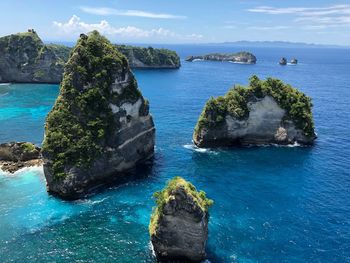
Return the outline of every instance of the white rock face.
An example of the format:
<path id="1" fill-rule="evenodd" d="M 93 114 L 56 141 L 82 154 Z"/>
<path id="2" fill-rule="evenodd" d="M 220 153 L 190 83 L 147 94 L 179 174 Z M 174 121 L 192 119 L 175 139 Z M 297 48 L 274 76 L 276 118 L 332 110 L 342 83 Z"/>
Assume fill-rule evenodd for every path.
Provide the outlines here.
<path id="1" fill-rule="evenodd" d="M 262 137 L 266 138 L 269 137 L 273 138 L 273 136 L 281 125 L 281 121 L 286 111 L 279 107 L 275 100 L 269 96 L 267 96 L 262 99 L 256 102 L 251 102 L 247 105 L 250 111 L 248 120 L 240 121 L 235 119 L 230 116 L 226 116 L 226 123 L 229 137 L 242 137 L 247 136 L 258 137 L 256 138 Z"/>

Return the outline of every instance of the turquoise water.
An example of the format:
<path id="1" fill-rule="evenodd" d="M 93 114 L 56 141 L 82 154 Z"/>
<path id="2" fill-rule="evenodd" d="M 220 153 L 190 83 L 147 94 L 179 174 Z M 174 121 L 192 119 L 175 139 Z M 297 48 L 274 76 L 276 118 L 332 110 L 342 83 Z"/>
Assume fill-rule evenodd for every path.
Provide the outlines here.
<path id="1" fill-rule="evenodd" d="M 350 142 L 349 137 L 350 113 L 350 51 L 330 49 L 282 49 L 252 48 L 258 59 L 257 65 L 243 65 L 215 62 L 183 63 L 181 70 L 139 70 L 135 72 L 140 87 L 144 95 L 149 99 L 157 130 L 156 154 L 153 166 L 145 171 L 138 171 L 140 176 L 136 179 L 121 185 L 113 186 L 91 197 L 73 202 L 62 201 L 48 195 L 45 190 L 45 182 L 40 168 L 25 170 L 10 176 L 0 172 L 0 262 L 153 262 L 148 233 L 148 224 L 153 204 L 152 194 L 163 187 L 166 181 L 176 175 L 181 175 L 205 191 L 215 202 L 210 212 L 208 251 L 208 260 L 212 262 L 350 262 Z M 280 78 L 302 90 L 313 98 L 315 121 L 319 138 L 313 147 L 257 147 L 226 150 L 195 150 L 190 142 L 193 128 L 204 104 L 208 97 L 224 94 L 234 83 L 246 84 L 250 75 L 255 73 L 261 77 L 272 76 Z M 42 140 L 44 120 L 58 93 L 58 85 L 1 84 L 0 89 L 0 141 L 25 140 L 40 144 Z M 225 47 L 203 46 L 173 46 L 183 58 L 190 54 L 199 54 L 216 51 L 236 51 Z M 276 64 L 281 56 L 298 57 L 300 65 L 282 67 Z"/>

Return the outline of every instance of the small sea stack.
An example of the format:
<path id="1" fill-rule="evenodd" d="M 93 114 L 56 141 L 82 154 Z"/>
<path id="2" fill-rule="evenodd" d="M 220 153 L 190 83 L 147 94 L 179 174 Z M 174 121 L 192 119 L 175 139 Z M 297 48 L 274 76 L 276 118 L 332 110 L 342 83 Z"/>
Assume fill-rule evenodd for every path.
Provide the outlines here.
<path id="1" fill-rule="evenodd" d="M 312 104 L 311 99 L 303 93 L 278 79 L 268 78 L 265 80 L 261 80 L 255 75 L 250 78 L 249 87 L 237 86 L 228 91 L 226 95 L 215 98 L 210 98 L 207 102 L 199 118 L 193 134 L 193 141 L 199 147 L 211 148 L 214 147 L 225 147 L 253 145 L 276 144 L 286 145 L 296 143 L 308 145 L 312 144 L 316 138 L 312 113 Z"/>
<path id="2" fill-rule="evenodd" d="M 152 243 L 155 253 L 159 259 L 172 260 L 182 260 L 182 262 L 198 262 L 205 259 L 206 254 L 205 249 L 208 236 L 208 224 L 209 216 L 208 209 L 214 202 L 207 198 L 205 192 L 201 191 L 197 191 L 193 185 L 180 177 L 176 177 L 169 181 L 166 187 L 161 191 L 154 194 L 157 205 L 154 209 L 151 218 L 149 228 Z"/>
<path id="3" fill-rule="evenodd" d="M 280 65 L 287 65 L 287 59 L 284 57 L 282 57 L 279 62 Z"/>
<path id="4" fill-rule="evenodd" d="M 292 64 L 296 65 L 298 62 L 299 61 L 295 58 L 292 58 L 290 62 Z"/>

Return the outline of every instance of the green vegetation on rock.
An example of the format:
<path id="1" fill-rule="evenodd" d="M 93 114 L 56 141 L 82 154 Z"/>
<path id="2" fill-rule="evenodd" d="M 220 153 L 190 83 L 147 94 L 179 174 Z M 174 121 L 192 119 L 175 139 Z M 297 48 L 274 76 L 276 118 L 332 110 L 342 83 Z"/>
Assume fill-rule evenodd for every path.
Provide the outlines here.
<path id="1" fill-rule="evenodd" d="M 20 145 L 23 151 L 29 153 L 35 152 L 36 150 L 36 149 L 35 145 L 29 142 L 26 142 Z"/>
<path id="2" fill-rule="evenodd" d="M 147 48 L 123 45 L 117 45 L 117 49 L 127 57 L 132 67 L 138 67 L 133 61 L 135 58 L 147 66 L 162 67 L 162 66 L 167 67 L 165 66 L 172 67 L 180 67 L 180 59 L 176 52 L 166 49 L 157 49 L 150 47 Z"/>
<path id="3" fill-rule="evenodd" d="M 182 178 L 177 176 L 170 180 L 168 182 L 166 186 L 163 190 L 154 193 L 154 197 L 156 201 L 157 206 L 153 210 L 151 217 L 149 228 L 149 231 L 151 235 L 156 231 L 158 221 L 162 215 L 163 209 L 166 204 L 170 199 L 174 198 L 173 194 L 175 190 L 179 188 L 183 188 L 186 192 L 204 212 L 207 212 L 209 208 L 213 203 L 213 200 L 207 198 L 205 191 L 197 191 L 194 185 L 188 182 Z"/>
<path id="4" fill-rule="evenodd" d="M 97 31 L 93 31 L 87 36 L 82 34 L 71 54 L 69 60 L 66 65 L 65 71 L 61 85 L 60 94 L 53 108 L 46 118 L 46 135 L 43 144 L 43 154 L 48 156 L 52 163 L 52 169 L 55 178 L 65 177 L 68 168 L 75 166 L 77 167 L 88 168 L 97 157 L 101 156 L 105 145 L 108 145 L 108 139 L 116 127 L 112 111 L 109 106 L 110 88 L 117 75 L 127 72 L 129 68 L 126 58 L 104 37 L 100 35 Z M 133 78 L 133 82 L 123 90 L 129 94 L 125 95 L 116 96 L 115 100 L 123 101 L 123 97 L 136 100 L 140 97 L 140 93 Z"/>
<path id="5" fill-rule="evenodd" d="M 272 78 L 268 78 L 265 80 L 260 80 L 257 76 L 253 75 L 250 79 L 249 87 L 236 86 L 228 91 L 226 95 L 215 98 L 210 98 L 207 102 L 202 112 L 195 128 L 195 133 L 199 132 L 204 128 L 215 127 L 220 126 L 224 121 L 227 114 L 239 120 L 245 119 L 249 117 L 249 113 L 248 102 L 255 98 L 262 98 L 266 96 L 271 96 L 281 108 L 285 110 L 287 119 L 293 121 L 297 128 L 303 131 L 306 137 L 314 136 L 314 124 L 311 110 L 312 106 L 311 99 L 303 93 L 294 88 L 290 85 L 284 83 L 280 80 Z"/>

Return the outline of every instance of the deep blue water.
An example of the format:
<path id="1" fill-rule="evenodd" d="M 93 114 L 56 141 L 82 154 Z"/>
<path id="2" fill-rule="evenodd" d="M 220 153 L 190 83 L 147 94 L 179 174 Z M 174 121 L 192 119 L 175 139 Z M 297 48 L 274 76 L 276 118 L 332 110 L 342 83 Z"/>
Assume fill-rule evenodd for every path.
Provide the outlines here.
<path id="1" fill-rule="evenodd" d="M 157 130 L 156 156 L 153 167 L 141 178 L 122 185 L 111 187 L 93 197 L 73 202 L 65 202 L 50 196 L 46 193 L 43 175 L 40 169 L 25 170 L 10 176 L 0 173 L 0 262 L 153 262 L 149 243 L 148 224 L 153 204 L 152 194 L 163 187 L 168 179 L 176 175 L 184 176 L 216 202 L 210 212 L 208 259 L 212 262 L 350 262 L 350 141 L 349 137 L 350 115 L 350 49 L 292 49 L 250 48 L 258 58 L 257 65 L 243 65 L 215 62 L 182 63 L 181 70 L 139 70 L 135 72 L 140 87 L 144 95 L 149 99 Z M 211 96 L 223 95 L 234 83 L 246 84 L 253 73 L 262 78 L 269 76 L 278 77 L 298 88 L 313 98 L 315 122 L 319 138 L 313 147 L 267 147 L 196 151 L 192 148 L 191 139 L 193 128 L 205 102 Z M 44 120 L 58 93 L 58 85 L 2 85 L 0 87 L 0 141 L 25 140 L 40 144 L 42 140 Z M 238 51 L 237 48 L 206 46 L 173 46 L 183 58 L 188 55 L 211 52 Z M 296 57 L 301 61 L 297 66 L 280 67 L 277 63 L 281 56 Z"/>

